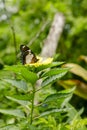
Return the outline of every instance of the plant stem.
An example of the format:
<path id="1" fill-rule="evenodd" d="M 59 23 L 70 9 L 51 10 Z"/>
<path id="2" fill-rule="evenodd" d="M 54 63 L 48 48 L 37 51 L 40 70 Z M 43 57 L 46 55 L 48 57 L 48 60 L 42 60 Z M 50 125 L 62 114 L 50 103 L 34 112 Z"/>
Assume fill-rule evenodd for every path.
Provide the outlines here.
<path id="1" fill-rule="evenodd" d="M 33 94 L 32 101 L 31 114 L 30 124 L 32 124 L 33 120 L 33 115 L 34 109 L 34 105 L 35 93 L 35 86 L 33 86 Z"/>
<path id="2" fill-rule="evenodd" d="M 16 56 L 15 64 L 17 61 L 17 49 L 16 36 L 15 30 L 13 25 L 9 17 L 8 12 L 6 8 L 6 0 L 1 0 L 3 1 L 5 14 L 6 14 L 8 23 L 12 31 L 13 40 L 13 44 L 15 49 L 15 58 Z"/>
<path id="3" fill-rule="evenodd" d="M 30 39 L 32 40 L 27 44 L 32 45 L 37 38 L 39 38 L 40 34 L 43 32 L 50 22 L 51 21 L 47 21 L 46 23 L 45 21 L 41 28 L 39 32 L 32 38 L 34 39 Z"/>
<path id="4" fill-rule="evenodd" d="M 12 31 L 13 38 L 13 42 L 15 50 L 16 61 L 14 62 L 17 62 L 17 47 L 16 38 L 14 26 L 13 25 L 11 26 L 10 27 Z"/>

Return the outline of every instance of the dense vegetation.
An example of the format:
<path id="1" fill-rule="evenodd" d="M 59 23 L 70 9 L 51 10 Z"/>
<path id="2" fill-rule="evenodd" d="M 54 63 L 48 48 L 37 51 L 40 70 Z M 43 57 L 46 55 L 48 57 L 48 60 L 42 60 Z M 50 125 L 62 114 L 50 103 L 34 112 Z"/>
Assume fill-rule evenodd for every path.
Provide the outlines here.
<path id="1" fill-rule="evenodd" d="M 1 0 L 0 3 L 0 130 L 47 130 L 86 130 L 87 120 L 87 69 L 87 45 L 86 41 L 87 33 L 87 0 L 40 0 Z M 60 12 L 64 15 L 65 19 L 65 23 L 64 27 L 63 32 L 59 41 L 58 46 L 56 49 L 56 54 L 53 59 L 48 57 L 45 61 L 38 62 L 34 64 L 22 65 L 20 62 L 20 45 L 24 44 L 30 47 L 36 55 L 40 55 L 44 45 L 43 43 L 47 36 L 51 26 L 54 16 L 56 12 Z M 45 27 L 42 29 L 43 25 Z"/>

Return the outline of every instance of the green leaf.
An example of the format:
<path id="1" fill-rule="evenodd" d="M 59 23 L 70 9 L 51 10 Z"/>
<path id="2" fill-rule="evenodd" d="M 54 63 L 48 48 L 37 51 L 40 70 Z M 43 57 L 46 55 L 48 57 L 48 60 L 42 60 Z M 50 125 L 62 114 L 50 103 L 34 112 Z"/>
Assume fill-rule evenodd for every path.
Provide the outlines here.
<path id="1" fill-rule="evenodd" d="M 15 73 L 20 74 L 21 70 L 22 69 L 26 67 L 22 65 L 14 65 L 12 66 L 5 66 L 4 70 L 7 71 L 11 71 Z"/>
<path id="2" fill-rule="evenodd" d="M 27 92 L 28 90 L 28 88 L 26 82 L 22 80 L 16 80 L 8 79 L 3 80 L 9 83 L 13 86 L 14 86 L 18 89 L 22 90 L 23 92 Z"/>
<path id="3" fill-rule="evenodd" d="M 64 99 L 68 97 L 71 97 L 71 93 L 66 93 L 64 94 L 58 93 L 54 94 L 50 94 L 49 97 L 48 95 L 44 101 L 45 103 L 54 101 L 55 102 L 57 100 Z"/>
<path id="4" fill-rule="evenodd" d="M 62 108 L 67 104 L 65 103 L 69 102 L 73 94 L 74 89 L 75 91 L 75 86 L 74 88 L 66 91 L 67 90 L 64 90 L 54 94 L 49 94 L 51 95 L 47 96 L 43 102 L 43 106 L 44 104 L 48 104 L 48 107 L 52 107 L 52 104 L 54 108 L 58 107 L 56 108 Z"/>
<path id="5" fill-rule="evenodd" d="M 17 74 L 22 76 L 24 79 L 32 84 L 33 84 L 37 81 L 38 77 L 36 73 L 29 71 L 28 67 L 21 65 L 15 65 L 13 66 L 6 66 L 5 69 L 6 70 L 10 71 L 8 70 L 12 71 Z"/>
<path id="6" fill-rule="evenodd" d="M 57 69 L 52 69 L 47 72 L 43 73 L 44 74 L 40 76 L 42 77 L 51 76 L 56 75 L 61 73 L 66 72 L 70 69 L 66 68 L 55 68 Z"/>
<path id="7" fill-rule="evenodd" d="M 19 109 L 14 109 L 16 110 L 8 109 L 10 110 L 6 109 L 0 109 L 0 113 L 1 113 L 14 116 L 21 118 L 25 118 L 25 114 L 23 113 L 24 112 Z"/>
<path id="8" fill-rule="evenodd" d="M 50 68 L 51 63 L 49 64 L 43 64 L 39 66 L 35 67 L 35 72 L 38 72 L 48 68 Z"/>
<path id="9" fill-rule="evenodd" d="M 47 64 L 43 64 L 39 66 L 35 67 L 33 67 L 33 70 L 35 70 L 35 72 L 38 72 L 48 68 L 55 67 L 60 65 L 64 63 L 65 62 L 54 62 Z M 28 67 L 31 71 L 32 68 L 29 66 Z"/>
<path id="10" fill-rule="evenodd" d="M 62 94 L 67 93 L 73 93 L 75 91 L 76 87 L 74 87 L 72 88 L 63 90 L 58 92 L 58 93 Z"/>
<path id="11" fill-rule="evenodd" d="M 19 94 L 17 95 L 12 95 L 12 97 L 18 99 L 18 100 L 22 100 L 31 101 L 31 100 L 33 96 L 33 94 L 31 93 L 26 93 L 26 95 Z M 6 96 L 8 96 L 7 94 Z"/>
<path id="12" fill-rule="evenodd" d="M 21 74 L 24 79 L 32 84 L 36 84 L 35 83 L 38 79 L 38 78 L 37 74 L 30 71 L 26 68 L 22 68 L 24 69 L 21 69 Z"/>
<path id="13" fill-rule="evenodd" d="M 82 78 L 86 81 L 87 81 L 87 70 L 80 66 L 80 65 L 72 63 L 67 63 L 69 64 L 66 64 L 63 66 L 71 68 L 70 71 L 71 72 L 76 75 Z"/>
<path id="14" fill-rule="evenodd" d="M 32 104 L 28 101 L 23 100 L 19 100 L 13 97 L 7 96 L 5 97 L 8 98 L 8 99 L 13 101 L 29 109 L 28 105 Z"/>
<path id="15" fill-rule="evenodd" d="M 51 83 L 52 83 L 57 80 L 64 76 L 64 75 L 68 72 L 66 71 L 63 72 L 56 75 L 50 76 L 52 77 L 48 77 L 44 80 L 43 81 L 41 85 L 43 87 L 44 87 L 50 84 Z"/>
<path id="16" fill-rule="evenodd" d="M 7 126 L 1 127 L 0 130 L 20 130 L 19 127 L 18 127 L 14 125 L 9 125 Z"/>
<path id="17" fill-rule="evenodd" d="M 63 108 L 65 109 L 55 109 L 48 111 L 44 112 L 41 114 L 39 114 L 41 115 L 35 118 L 37 118 L 44 117 L 42 116 L 47 116 L 54 113 L 64 113 L 69 111 L 71 109 L 67 108 Z"/>
<path id="18" fill-rule="evenodd" d="M 26 130 L 41 130 L 37 128 L 39 127 L 35 127 L 34 125 L 30 125 L 28 122 L 28 128 L 27 126 L 28 129 Z"/>
<path id="19" fill-rule="evenodd" d="M 59 84 L 65 88 L 67 89 L 68 88 L 73 88 L 71 87 L 76 86 L 75 94 L 76 94 L 81 97 L 87 100 L 87 83 L 78 79 L 79 80 L 75 79 L 69 79 L 67 80 L 62 80 L 58 81 L 58 85 Z M 84 86 L 84 87 L 83 88 L 83 86 Z"/>
<path id="20" fill-rule="evenodd" d="M 81 117 L 78 112 L 71 104 L 67 103 L 66 106 L 66 108 L 70 108 L 69 113 L 68 111 L 68 115 L 69 119 L 68 117 L 69 122 L 72 122 L 76 115 L 78 119 L 81 119 Z M 73 111 L 73 112 L 72 113 L 72 111 Z"/>
<path id="21" fill-rule="evenodd" d="M 51 67 L 57 67 L 65 63 L 63 62 L 52 62 L 50 66 Z"/>

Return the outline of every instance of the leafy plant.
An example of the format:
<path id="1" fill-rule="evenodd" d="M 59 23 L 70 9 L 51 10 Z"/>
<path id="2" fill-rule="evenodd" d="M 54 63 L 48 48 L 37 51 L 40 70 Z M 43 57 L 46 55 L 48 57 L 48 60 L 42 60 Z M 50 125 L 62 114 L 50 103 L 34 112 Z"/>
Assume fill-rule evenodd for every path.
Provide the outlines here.
<path id="1" fill-rule="evenodd" d="M 10 129 L 10 126 L 7 125 L 13 125 L 16 130 L 16 128 L 17 126 L 17 129 L 27 129 L 29 128 L 34 129 L 38 125 L 37 129 L 41 128 L 41 124 L 39 124 L 43 118 L 44 122 L 45 120 L 49 120 L 53 117 L 50 116 L 54 115 L 52 121 L 53 119 L 56 124 L 58 119 L 59 123 L 60 121 L 61 123 L 64 117 L 60 114 L 65 113 L 67 113 L 69 110 L 70 109 L 65 107 L 67 102 L 71 99 L 73 92 L 75 88 L 70 89 L 57 92 L 53 89 L 51 87 L 52 83 L 53 83 L 64 76 L 68 71 L 70 69 L 65 68 L 61 68 L 58 66 L 64 62 L 48 62 L 48 63 L 34 64 L 30 64 L 26 66 L 20 65 L 6 66 L 4 69 L 4 70 L 7 74 L 9 71 L 9 78 L 3 76 L 3 77 L 2 81 L 6 83 L 7 84 L 3 86 L 5 87 L 8 86 L 9 91 L 6 92 L 4 96 L 5 96 L 5 100 L 6 100 L 10 103 L 5 105 L 7 106 L 0 108 L 0 113 L 7 115 L 7 121 L 12 118 L 15 120 L 9 124 L 10 123 L 5 123 L 6 126 L 0 128 L 5 129 Z M 15 121 L 17 120 L 17 125 L 15 125 Z M 43 93 L 41 92 L 45 92 L 45 94 Z M 59 119 L 57 116 L 59 115 Z M 46 126 L 44 124 L 44 126 L 42 128 Z M 50 117 L 49 118 L 49 119 L 46 118 Z M 48 127 L 51 128 L 51 126 Z M 60 120 L 61 117 L 61 121 Z"/>
<path id="2" fill-rule="evenodd" d="M 27 0 L 11 0 L 13 1 L 6 0 L 2 0 L 0 3 L 0 47 L 0 129 L 3 130 L 20 130 L 18 129 L 24 130 L 28 129 L 29 130 L 38 130 L 36 129 L 43 130 L 68 130 L 72 129 L 77 130 L 83 130 L 87 129 L 85 126 L 87 125 L 87 119 L 84 119 L 80 116 L 83 111 L 77 112 L 73 106 L 79 108 L 83 107 L 84 100 L 85 101 L 84 112 L 85 118 L 87 115 L 87 83 L 87 78 L 86 65 L 87 61 L 86 57 L 87 53 L 87 45 L 86 41 L 87 37 L 87 13 L 86 15 L 87 9 L 87 0 L 73 0 L 67 1 L 65 0 L 59 1 L 51 0 L 53 1 L 45 0 L 31 0 L 33 1 Z M 47 36 L 53 17 L 56 12 L 61 12 L 64 14 L 66 22 L 65 23 L 64 31 L 59 42 L 57 51 L 61 53 L 59 58 L 64 61 L 71 62 L 80 62 L 81 67 L 76 64 L 68 64 L 68 67 L 71 67 L 73 69 L 69 69 L 58 67 L 64 62 L 53 62 L 49 64 L 44 64 L 37 66 L 30 66 L 32 65 L 24 66 L 20 65 L 12 66 L 7 66 L 3 71 L 3 65 L 12 65 L 16 62 L 15 53 L 17 56 L 18 49 L 21 43 L 28 43 L 35 53 L 40 53 L 41 49 L 43 46 L 43 41 Z M 74 90 L 73 86 L 76 86 L 75 92 L 78 96 L 77 98 L 81 97 L 86 100 L 81 99 L 72 106 L 68 103 L 70 99 Z M 70 90 L 61 91 L 57 92 L 55 88 L 60 87 L 59 85 L 64 86 L 62 87 L 67 88 Z M 69 70 L 72 74 L 69 73 L 68 81 L 66 75 L 64 79 L 59 81 L 67 72 Z M 58 81 L 57 87 L 53 82 Z M 86 62 L 79 61 L 81 59 Z M 51 87 L 52 83 L 54 85 Z M 81 55 L 79 59 L 78 57 Z"/>

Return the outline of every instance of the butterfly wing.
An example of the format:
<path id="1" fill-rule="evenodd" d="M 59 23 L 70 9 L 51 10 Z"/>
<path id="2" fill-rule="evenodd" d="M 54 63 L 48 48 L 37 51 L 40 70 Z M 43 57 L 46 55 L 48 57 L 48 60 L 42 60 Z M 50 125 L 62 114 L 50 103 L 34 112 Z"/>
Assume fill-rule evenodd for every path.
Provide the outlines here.
<path id="1" fill-rule="evenodd" d="M 20 46 L 21 54 L 21 58 L 22 64 L 26 64 L 33 63 L 37 62 L 38 60 L 35 55 L 30 49 L 30 48 L 24 45 L 22 45 Z"/>

